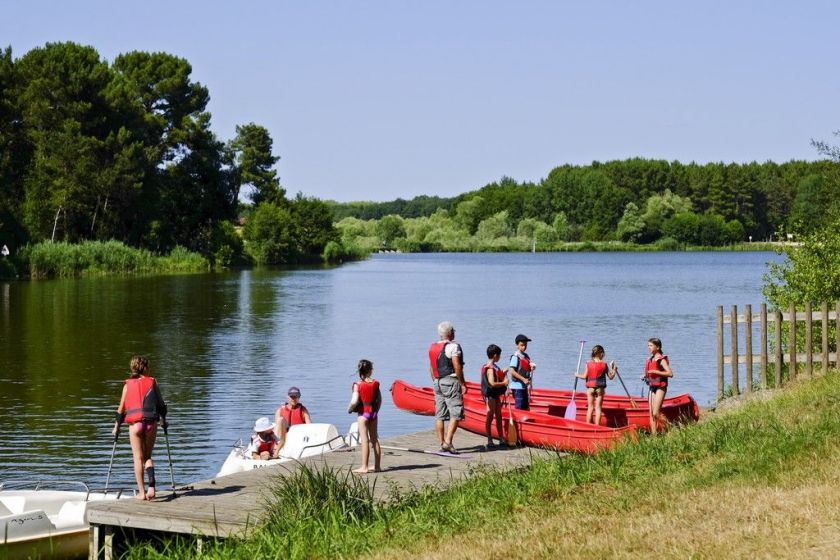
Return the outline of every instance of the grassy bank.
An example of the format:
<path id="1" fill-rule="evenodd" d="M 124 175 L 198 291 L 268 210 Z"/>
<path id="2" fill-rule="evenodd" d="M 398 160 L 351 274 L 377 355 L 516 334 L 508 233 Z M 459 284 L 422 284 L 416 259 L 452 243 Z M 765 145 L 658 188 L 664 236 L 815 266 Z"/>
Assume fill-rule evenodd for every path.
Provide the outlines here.
<path id="1" fill-rule="evenodd" d="M 116 241 L 99 242 L 99 241 L 76 244 L 44 242 L 24 248 L 20 259 L 21 264 L 32 278 L 62 278 L 111 274 L 122 275 L 198 272 L 209 271 L 209 262 L 202 256 L 177 246 L 169 255 L 158 255 L 146 250 L 133 248 Z"/>
<path id="2" fill-rule="evenodd" d="M 373 504 L 366 480 L 345 473 L 302 471 L 276 488 L 269 523 L 244 542 L 222 541 L 204 546 L 202 557 L 235 558 L 281 557 L 286 558 L 378 557 L 483 558 L 489 557 L 550 558 L 561 557 L 584 558 L 652 556 L 674 558 L 823 557 L 837 550 L 840 512 L 840 375 L 835 374 L 795 386 L 767 401 L 750 403 L 726 414 L 712 415 L 700 423 L 593 457 L 578 456 L 534 462 L 530 469 L 516 473 L 487 472 L 438 494 L 430 491 L 395 496 L 390 506 Z M 196 549 L 185 541 L 173 541 L 162 551 L 139 545 L 128 554 L 132 558 L 191 557 Z"/>

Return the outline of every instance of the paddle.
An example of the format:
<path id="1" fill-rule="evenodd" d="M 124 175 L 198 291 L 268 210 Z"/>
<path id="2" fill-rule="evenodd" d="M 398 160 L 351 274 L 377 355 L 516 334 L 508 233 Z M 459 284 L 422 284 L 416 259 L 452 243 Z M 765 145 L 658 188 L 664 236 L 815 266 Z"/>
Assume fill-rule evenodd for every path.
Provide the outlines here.
<path id="1" fill-rule="evenodd" d="M 565 410 L 564 419 L 575 420 L 577 415 L 576 408 L 575 398 L 577 383 L 579 378 L 576 375 L 571 399 Z M 580 340 L 580 346 L 578 362 L 576 370 L 576 374 L 579 373 L 585 340 Z"/>
<path id="2" fill-rule="evenodd" d="M 465 459 L 471 456 L 458 453 L 460 454 L 453 454 L 442 451 L 432 450 L 427 450 L 416 448 L 399 447 L 397 446 L 381 445 L 381 449 L 417 453 L 437 455 L 438 456 L 452 458 L 461 458 Z"/>
<path id="3" fill-rule="evenodd" d="M 631 407 L 635 409 L 638 408 L 638 404 L 636 402 L 632 397 L 629 392 L 617 368 L 615 368 L 615 372 L 619 379 L 631 403 Z M 614 366 L 614 362 L 610 365 Z"/>
<path id="4" fill-rule="evenodd" d="M 509 398 L 506 393 L 505 398 L 509 412 L 509 418 L 507 436 L 506 440 L 508 445 L 512 447 L 515 447 L 517 443 L 517 437 L 516 430 L 511 407 Z"/>

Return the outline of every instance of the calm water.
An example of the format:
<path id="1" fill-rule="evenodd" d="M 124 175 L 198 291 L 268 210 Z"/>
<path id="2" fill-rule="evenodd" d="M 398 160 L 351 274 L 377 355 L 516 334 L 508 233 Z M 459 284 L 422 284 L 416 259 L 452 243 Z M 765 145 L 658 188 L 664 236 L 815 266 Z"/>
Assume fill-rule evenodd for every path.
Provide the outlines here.
<path id="1" fill-rule="evenodd" d="M 529 351 L 538 365 L 535 385 L 571 388 L 580 339 L 605 346 L 608 359 L 616 359 L 632 393 L 638 394 L 647 338 L 659 335 L 674 370 L 673 392 L 690 392 L 705 405 L 715 396 L 715 305 L 760 304 L 765 262 L 780 258 L 771 253 L 525 254 L 384 255 L 334 269 L 287 271 L 245 271 L 220 274 L 129 279 L 95 279 L 0 283 L 0 479 L 59 476 L 104 485 L 111 445 L 110 426 L 131 355 L 147 354 L 170 407 L 170 441 L 178 484 L 213 476 L 236 439 L 247 435 L 257 416 L 272 415 L 290 385 L 299 386 L 315 420 L 334 423 L 345 433 L 353 418 L 344 412 L 358 358 L 374 360 L 376 377 L 387 387 L 397 378 L 428 385 L 426 352 L 440 320 L 451 320 L 464 347 L 467 377 L 475 380 L 489 342 L 512 352 L 514 335 L 523 332 L 533 339 Z M 386 398 L 380 429 L 385 436 L 431 428 L 430 419 L 401 413 Z M 123 434 L 111 480 L 132 484 L 129 445 Z M 165 488 L 169 483 L 162 432 L 155 453 Z"/>

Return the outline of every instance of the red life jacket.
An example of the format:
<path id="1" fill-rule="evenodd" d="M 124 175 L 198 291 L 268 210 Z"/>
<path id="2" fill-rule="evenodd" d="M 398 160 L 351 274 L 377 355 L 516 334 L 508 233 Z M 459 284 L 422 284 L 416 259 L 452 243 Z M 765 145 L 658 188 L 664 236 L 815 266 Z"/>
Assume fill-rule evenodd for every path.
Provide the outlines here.
<path id="1" fill-rule="evenodd" d="M 605 388 L 607 384 L 607 379 L 608 365 L 604 362 L 600 362 L 588 361 L 586 368 L 586 388 Z"/>
<path id="2" fill-rule="evenodd" d="M 281 415 L 286 421 L 289 426 L 292 426 L 306 423 L 303 415 L 304 407 L 301 403 L 290 410 L 285 404 L 280 407 L 281 411 Z"/>
<path id="3" fill-rule="evenodd" d="M 505 377 L 505 371 L 500 368 L 495 364 L 484 364 L 481 369 L 481 391 L 483 396 L 496 398 L 505 393 L 507 387 L 491 387 L 487 378 L 487 372 L 492 369 L 494 373 L 494 382 L 499 383 L 504 381 Z"/>
<path id="4" fill-rule="evenodd" d="M 527 379 L 531 379 L 531 363 L 530 359 L 528 355 L 523 353 L 521 356 L 517 356 L 518 362 L 517 373 Z"/>
<path id="5" fill-rule="evenodd" d="M 663 360 L 668 364 L 668 356 L 663 355 L 658 359 L 648 358 L 645 363 L 646 378 L 651 389 L 667 388 L 668 384 L 668 378 L 651 372 L 650 370 L 664 371 L 664 367 L 660 364 Z"/>
<path id="6" fill-rule="evenodd" d="M 360 402 L 357 411 L 360 414 L 376 412 L 378 411 L 378 405 L 375 409 L 374 406 L 381 403 L 380 385 L 378 380 L 375 380 L 369 383 L 367 382 L 359 382 L 355 383 L 359 393 Z"/>
<path id="7" fill-rule="evenodd" d="M 255 441 L 259 442 L 257 448 L 256 453 L 271 452 L 275 446 L 278 440 L 273 433 L 268 441 L 264 440 L 257 434 L 255 434 L 256 439 Z"/>
<path id="8" fill-rule="evenodd" d="M 429 360 L 433 375 L 433 377 L 439 379 L 454 374 L 455 370 L 452 360 L 446 356 L 445 352 L 446 346 L 452 341 L 446 340 L 442 340 L 432 344 L 429 349 Z"/>
<path id="9" fill-rule="evenodd" d="M 145 420 L 152 420 L 157 421 L 160 417 L 160 413 L 158 409 L 158 403 L 159 399 L 154 378 L 142 376 L 138 378 L 130 378 L 125 380 L 126 390 L 126 395 L 124 404 L 125 408 L 125 417 L 124 422 L 130 424 Z"/>

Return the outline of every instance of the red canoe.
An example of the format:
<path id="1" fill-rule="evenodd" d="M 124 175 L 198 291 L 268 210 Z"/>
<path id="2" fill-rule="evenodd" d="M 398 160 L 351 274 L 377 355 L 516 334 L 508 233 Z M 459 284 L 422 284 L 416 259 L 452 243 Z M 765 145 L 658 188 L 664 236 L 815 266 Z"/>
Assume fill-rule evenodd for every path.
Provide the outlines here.
<path id="1" fill-rule="evenodd" d="M 512 410 L 514 423 L 519 441 L 525 445 L 586 453 L 593 453 L 605 449 L 626 438 L 636 439 L 635 427 L 627 426 L 620 428 L 603 427 L 531 411 Z M 431 387 L 418 387 L 397 379 L 391 387 L 392 398 L 397 407 L 417 414 L 434 415 L 434 395 Z M 485 425 L 485 404 L 474 399 L 464 399 L 465 418 L 458 426 L 472 432 L 486 436 Z M 493 436 L 505 440 L 507 435 L 508 421 L 508 410 L 503 409 L 503 434 L 497 434 L 493 425 Z"/>
<path id="2" fill-rule="evenodd" d="M 631 425 L 643 430 L 650 430 L 649 404 L 646 398 L 633 398 L 609 393 L 603 399 L 601 424 L 610 427 L 619 427 Z M 563 417 L 572 396 L 572 391 L 534 388 L 530 396 L 530 407 L 532 411 L 550 415 Z M 689 394 L 683 394 L 667 398 L 663 403 L 661 411 L 665 419 L 671 423 L 685 423 L 698 421 L 700 412 L 699 405 Z M 587 401 L 585 389 L 577 392 L 575 398 L 577 420 L 586 421 Z M 480 383 L 468 382 L 468 396 L 481 401 Z"/>
<path id="3" fill-rule="evenodd" d="M 647 400 L 642 398 L 630 400 L 626 397 L 607 394 L 603 402 L 601 425 L 616 428 L 630 425 L 643 430 L 650 430 L 649 408 Z M 430 415 L 434 413 L 432 387 L 417 387 L 397 380 L 392 388 L 395 402 L 400 399 L 398 407 L 419 414 Z M 571 391 L 543 389 L 533 389 L 531 396 L 531 412 L 539 413 L 562 418 L 571 399 Z M 663 415 L 669 422 L 676 423 L 695 421 L 699 418 L 699 407 L 694 399 L 687 393 L 666 399 L 662 408 Z M 586 392 L 577 392 L 575 399 L 576 407 L 576 421 L 586 421 Z M 468 382 L 469 389 L 465 396 L 465 401 L 470 402 L 475 401 L 476 406 L 483 407 L 479 383 Z M 405 390 L 399 385 L 406 385 L 413 390 Z M 401 393 L 398 398 L 395 388 L 399 388 Z M 432 405 L 429 409 L 428 399 L 432 399 Z"/>

